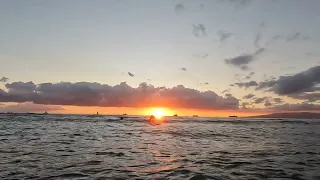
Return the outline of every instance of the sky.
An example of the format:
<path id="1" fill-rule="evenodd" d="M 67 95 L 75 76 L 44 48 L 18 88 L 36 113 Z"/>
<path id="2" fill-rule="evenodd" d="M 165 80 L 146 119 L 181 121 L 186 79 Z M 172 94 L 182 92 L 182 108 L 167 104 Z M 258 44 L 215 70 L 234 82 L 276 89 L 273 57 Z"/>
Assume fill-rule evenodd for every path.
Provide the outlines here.
<path id="1" fill-rule="evenodd" d="M 94 113 L 98 110 L 107 114 L 127 112 L 131 114 L 148 114 L 150 107 L 165 107 L 170 114 L 176 112 L 187 115 L 196 114 L 210 116 L 226 116 L 232 114 L 244 115 L 288 111 L 320 111 L 320 33 L 320 0 L 167 0 L 159 1 L 141 0 L 137 1 L 125 0 L 100 0 L 84 1 L 59 0 L 53 1 L 31 0 L 27 1 L 13 0 L 2 0 L 0 6 L 0 112 L 15 111 L 41 112 L 46 110 L 57 113 Z"/>

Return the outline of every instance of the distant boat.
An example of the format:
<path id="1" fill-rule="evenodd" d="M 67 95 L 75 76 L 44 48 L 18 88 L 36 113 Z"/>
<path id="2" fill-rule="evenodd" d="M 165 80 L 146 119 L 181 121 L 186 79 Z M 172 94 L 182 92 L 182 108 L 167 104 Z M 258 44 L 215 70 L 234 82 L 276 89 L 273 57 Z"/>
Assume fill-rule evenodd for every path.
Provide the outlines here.
<path id="1" fill-rule="evenodd" d="M 232 116 L 228 116 L 231 117 L 239 117 L 234 115 Z"/>
<path id="2" fill-rule="evenodd" d="M 122 115 L 128 115 L 126 113 Z"/>
<path id="3" fill-rule="evenodd" d="M 97 111 L 96 115 L 99 115 L 99 112 Z"/>
<path id="4" fill-rule="evenodd" d="M 193 115 L 193 117 L 198 117 L 198 115 Z"/>
<path id="5" fill-rule="evenodd" d="M 175 114 L 173 116 L 177 117 L 179 115 Z"/>
<path id="6" fill-rule="evenodd" d="M 44 115 L 48 115 L 48 112 L 46 111 L 42 114 Z"/>

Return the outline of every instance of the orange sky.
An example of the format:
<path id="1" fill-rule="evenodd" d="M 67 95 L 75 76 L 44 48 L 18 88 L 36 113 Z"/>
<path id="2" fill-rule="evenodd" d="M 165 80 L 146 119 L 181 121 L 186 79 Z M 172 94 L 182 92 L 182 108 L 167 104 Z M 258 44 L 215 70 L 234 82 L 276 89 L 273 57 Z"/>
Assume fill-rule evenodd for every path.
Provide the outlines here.
<path id="1" fill-rule="evenodd" d="M 101 107 L 69 106 L 64 106 L 62 107 L 66 110 L 52 111 L 51 113 L 75 114 L 95 114 L 98 110 L 99 114 L 123 114 L 125 113 L 129 115 L 151 115 L 153 110 L 160 108 L 164 111 L 164 115 L 167 116 L 171 116 L 175 114 L 176 113 L 180 116 L 190 116 L 194 115 L 212 117 L 210 116 L 217 117 L 227 117 L 231 115 L 244 116 L 249 116 L 263 114 L 265 113 L 249 112 L 236 112 L 229 110 L 204 110 L 188 109 L 166 108 L 161 107 L 145 108 L 137 108 L 115 107 Z"/>

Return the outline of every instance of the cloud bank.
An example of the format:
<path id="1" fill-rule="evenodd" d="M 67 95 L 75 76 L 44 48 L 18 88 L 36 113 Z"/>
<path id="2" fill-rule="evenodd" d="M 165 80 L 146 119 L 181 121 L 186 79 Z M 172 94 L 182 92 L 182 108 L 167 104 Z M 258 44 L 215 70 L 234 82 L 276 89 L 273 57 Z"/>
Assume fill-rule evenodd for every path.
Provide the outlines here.
<path id="1" fill-rule="evenodd" d="M 175 108 L 185 108 L 200 109 L 215 110 L 238 109 L 239 103 L 238 99 L 229 94 L 225 97 L 220 96 L 212 91 L 203 91 L 203 92 L 180 85 L 171 88 L 161 87 L 155 87 L 146 83 L 142 83 L 136 88 L 130 86 L 123 82 L 117 85 L 113 86 L 105 84 L 86 82 L 80 82 L 74 83 L 68 82 L 35 84 L 32 82 L 14 82 L 6 84 L 7 91 L 1 90 L 0 88 L 0 102 L 16 102 L 18 103 L 31 102 L 35 104 L 56 105 L 92 106 L 111 107 L 150 107 L 161 106 Z"/>
<path id="2" fill-rule="evenodd" d="M 320 90 L 319 84 L 320 82 L 320 66 L 317 66 L 310 68 L 308 70 L 289 76 L 280 76 L 278 79 L 274 80 L 269 80 L 262 82 L 259 83 L 256 89 L 259 90 L 264 90 L 273 92 L 279 95 L 289 95 L 302 93 L 311 92 L 315 92 Z"/>
<path id="3" fill-rule="evenodd" d="M 5 107 L 0 107 L 0 112 L 12 112 L 17 113 L 34 112 L 41 112 L 50 111 L 63 110 L 65 109 L 60 106 L 52 105 L 45 105 L 35 104 L 27 102 L 28 103 L 22 103 L 13 105 L 3 106 Z"/>

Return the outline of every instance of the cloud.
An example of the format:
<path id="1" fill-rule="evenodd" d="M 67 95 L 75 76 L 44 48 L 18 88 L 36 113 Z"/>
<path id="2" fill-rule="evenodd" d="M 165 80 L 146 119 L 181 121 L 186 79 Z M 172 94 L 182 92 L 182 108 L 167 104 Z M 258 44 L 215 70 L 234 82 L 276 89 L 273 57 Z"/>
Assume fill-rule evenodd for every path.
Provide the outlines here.
<path id="1" fill-rule="evenodd" d="M 247 109 L 247 106 L 251 104 L 247 102 L 243 102 L 242 105 L 242 106 L 243 109 Z"/>
<path id="2" fill-rule="evenodd" d="M 187 71 L 187 69 L 185 68 L 181 68 L 182 71 Z"/>
<path id="3" fill-rule="evenodd" d="M 0 112 L 13 112 L 18 113 L 35 112 L 42 112 L 49 111 L 63 110 L 65 109 L 60 106 L 52 105 L 47 105 L 35 104 L 28 102 L 25 103 L 21 103 L 13 105 L 9 105 L 1 107 L 0 108 Z"/>
<path id="4" fill-rule="evenodd" d="M 231 5 L 233 5 L 235 9 L 238 9 L 246 7 L 248 5 L 254 1 L 252 0 L 217 0 L 218 2 L 223 3 L 223 2 L 228 3 Z"/>
<path id="5" fill-rule="evenodd" d="M 269 100 L 265 100 L 264 106 L 267 107 L 273 106 L 272 105 Z"/>
<path id="6" fill-rule="evenodd" d="M 259 45 L 261 38 L 261 34 L 259 31 L 256 36 L 254 41 L 254 45 L 257 49 L 261 47 Z"/>
<path id="7" fill-rule="evenodd" d="M 203 84 L 207 85 L 210 83 L 206 82 Z"/>
<path id="8" fill-rule="evenodd" d="M 0 82 L 5 83 L 10 79 L 6 77 L 2 77 L 0 80 Z"/>
<path id="9" fill-rule="evenodd" d="M 318 104 L 303 103 L 295 104 L 290 104 L 286 103 L 288 104 L 278 105 L 271 108 L 271 109 L 275 111 L 320 111 L 320 105 Z"/>
<path id="10" fill-rule="evenodd" d="M 319 90 L 320 90 L 319 86 L 318 86 L 320 82 L 320 66 L 317 66 L 310 68 L 308 70 L 289 76 L 281 76 L 276 80 L 269 80 L 262 82 L 261 81 L 256 89 L 259 90 L 263 89 L 267 91 L 271 91 L 277 94 L 282 95 L 288 95 L 297 93 L 312 92 Z"/>
<path id="11" fill-rule="evenodd" d="M 247 95 L 246 95 L 242 98 L 246 99 L 250 99 L 256 96 L 253 94 L 249 94 Z"/>
<path id="12" fill-rule="evenodd" d="M 301 33 L 299 32 L 297 32 L 291 36 L 290 35 L 287 39 L 287 41 L 293 41 L 298 39 L 301 35 Z"/>
<path id="13" fill-rule="evenodd" d="M 161 87 L 155 87 L 146 83 L 141 83 L 137 88 L 131 87 L 124 82 L 114 86 L 110 86 L 105 84 L 85 82 L 81 82 L 73 83 L 69 82 L 51 83 L 43 83 L 31 87 L 32 82 L 24 83 L 20 82 L 18 87 L 15 82 L 11 84 L 7 84 L 8 91 L 0 90 L 0 102 L 31 102 L 35 104 L 56 105 L 92 106 L 111 107 L 151 107 L 162 106 L 170 108 L 182 108 L 205 109 L 238 109 L 239 104 L 239 100 L 231 95 L 224 97 L 218 95 L 212 91 L 200 91 L 179 85 L 171 88 Z"/>
<path id="14" fill-rule="evenodd" d="M 277 41 L 278 40 L 282 38 L 282 36 L 280 35 L 276 35 L 274 36 L 268 41 L 267 42 L 265 46 L 267 47 L 271 45 Z"/>
<path id="15" fill-rule="evenodd" d="M 223 42 L 232 36 L 232 33 L 225 32 L 221 31 L 218 31 L 217 33 L 220 38 L 220 42 Z"/>
<path id="16" fill-rule="evenodd" d="M 245 79 L 249 79 L 256 73 L 252 72 L 250 74 L 245 77 Z"/>
<path id="17" fill-rule="evenodd" d="M 222 91 L 222 95 L 223 94 L 230 91 L 230 87 L 229 89 L 226 89 Z"/>
<path id="18" fill-rule="evenodd" d="M 307 93 L 293 94 L 289 95 L 289 97 L 300 100 L 304 100 L 310 102 L 320 102 L 320 93 L 314 92 L 316 93 Z"/>
<path id="19" fill-rule="evenodd" d="M 29 81 L 31 82 L 19 82 L 7 83 L 5 86 L 9 91 L 11 94 L 26 94 L 34 91 L 36 87 L 36 86 L 33 82 Z"/>
<path id="20" fill-rule="evenodd" d="M 258 83 L 255 81 L 248 81 L 250 82 L 245 82 L 233 83 L 236 85 L 240 88 L 244 87 L 245 88 L 249 88 L 254 86 L 258 86 Z"/>
<path id="21" fill-rule="evenodd" d="M 130 72 L 128 72 L 128 75 L 132 77 L 135 77 L 133 76 L 135 75 Z"/>
<path id="22" fill-rule="evenodd" d="M 262 98 L 258 98 L 254 100 L 255 105 L 256 104 L 259 104 L 269 99 L 267 98 L 269 97 L 264 97 Z"/>
<path id="23" fill-rule="evenodd" d="M 273 102 L 277 103 L 280 104 L 278 103 L 283 103 L 283 100 L 280 98 L 273 98 L 273 100 L 272 98 Z"/>
<path id="24" fill-rule="evenodd" d="M 185 9 L 183 4 L 176 4 L 175 7 L 175 12 L 178 14 L 180 14 L 184 12 L 184 8 Z"/>
<path id="25" fill-rule="evenodd" d="M 255 60 L 256 57 L 260 54 L 266 50 L 263 48 L 259 48 L 255 53 L 251 54 L 246 54 L 238 56 L 233 58 L 227 59 L 224 60 L 226 64 L 233 65 L 231 66 L 237 67 L 243 70 L 247 70 L 248 68 L 248 64 Z"/>
<path id="26" fill-rule="evenodd" d="M 194 24 L 193 27 L 193 32 L 194 36 L 198 37 L 202 36 L 206 36 L 206 29 L 204 25 L 202 24 Z"/>

